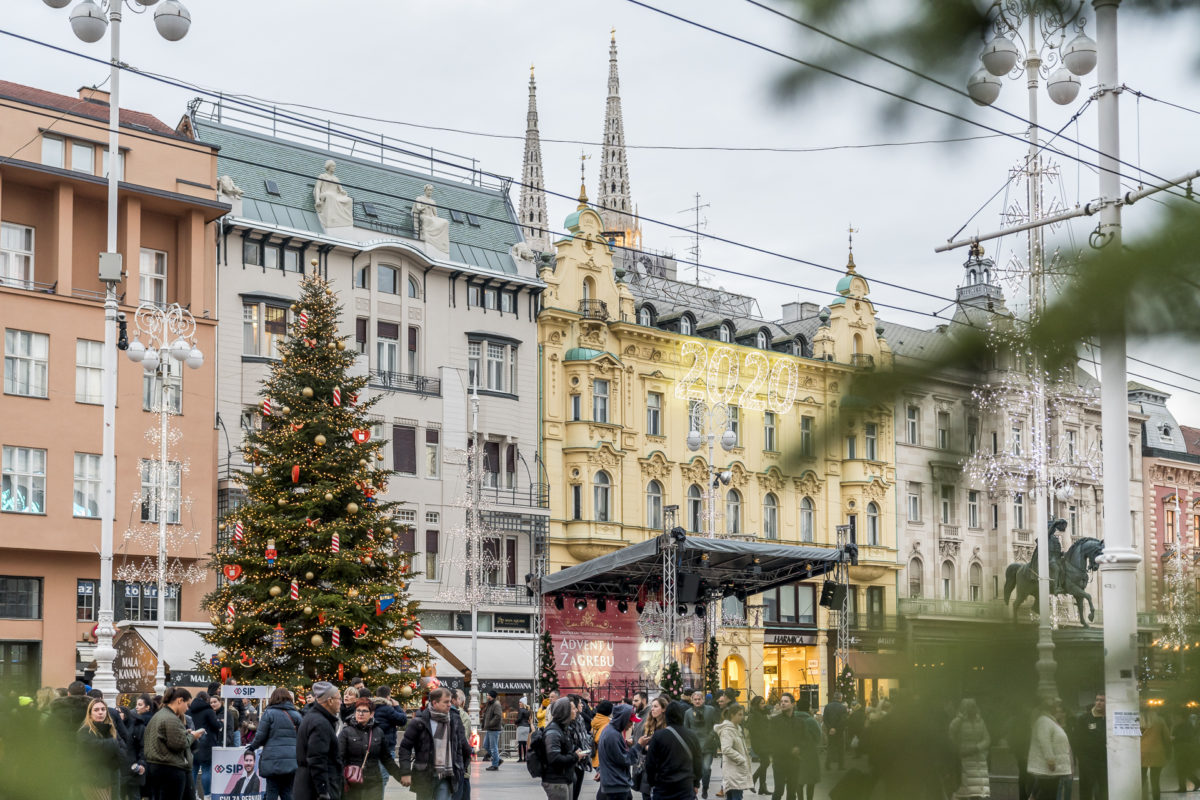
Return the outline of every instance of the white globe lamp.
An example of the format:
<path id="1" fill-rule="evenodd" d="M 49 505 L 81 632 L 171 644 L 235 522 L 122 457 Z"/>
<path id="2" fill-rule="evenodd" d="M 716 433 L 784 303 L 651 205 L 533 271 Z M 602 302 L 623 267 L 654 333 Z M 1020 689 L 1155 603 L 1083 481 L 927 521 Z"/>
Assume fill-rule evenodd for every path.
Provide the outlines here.
<path id="1" fill-rule="evenodd" d="M 998 77 L 1008 74 L 1016 64 L 1018 56 L 1018 49 L 1013 41 L 1003 36 L 998 36 L 986 44 L 981 59 L 984 67 L 990 74 Z"/>
<path id="2" fill-rule="evenodd" d="M 967 92 L 973 102 L 980 106 L 990 106 L 998 98 L 1002 84 L 1000 79 L 989 73 L 987 69 L 981 68 L 973 74 L 967 83 Z"/>
<path id="3" fill-rule="evenodd" d="M 697 430 L 691 430 L 688 435 L 686 441 L 688 449 L 693 452 L 699 450 L 701 443 L 701 433 Z"/>
<path id="4" fill-rule="evenodd" d="M 1095 67 L 1097 63 L 1097 43 L 1085 34 L 1081 33 L 1063 48 L 1062 59 L 1065 66 L 1075 75 L 1082 76 L 1090 73 Z"/>
<path id="5" fill-rule="evenodd" d="M 143 367 L 146 372 L 153 372 L 158 369 L 160 357 L 157 349 L 147 349 L 141 362 Z"/>
<path id="6" fill-rule="evenodd" d="M 70 4 L 71 0 L 43 0 L 46 5 L 55 9 L 60 9 L 65 7 Z"/>
<path id="7" fill-rule="evenodd" d="M 185 37 L 190 28 L 191 20 L 190 14 L 179 0 L 166 0 L 154 13 L 154 19 L 156 27 L 161 36 L 169 41 L 178 41 Z"/>
<path id="8" fill-rule="evenodd" d="M 192 347 L 185 362 L 190 369 L 199 369 L 203 364 L 203 359 L 204 359 L 202 351 L 195 347 Z"/>
<path id="9" fill-rule="evenodd" d="M 95 43 L 103 37 L 107 29 L 108 21 L 100 7 L 92 0 L 84 0 L 70 12 L 70 24 L 77 38 L 87 43 Z"/>
<path id="10" fill-rule="evenodd" d="M 737 434 L 731 429 L 726 429 L 722 435 L 721 440 L 722 448 L 727 451 L 732 450 L 737 444 Z"/>
<path id="11" fill-rule="evenodd" d="M 129 345 L 126 351 L 126 354 L 130 360 L 136 363 L 140 363 L 144 358 L 146 354 L 146 349 L 144 345 L 140 340 L 134 339 Z"/>
<path id="12" fill-rule="evenodd" d="M 1081 87 L 1080 79 L 1066 67 L 1061 67 L 1051 74 L 1047 80 L 1047 91 L 1052 101 L 1059 105 L 1067 105 L 1073 102 L 1079 94 Z"/>
<path id="13" fill-rule="evenodd" d="M 181 337 L 175 340 L 169 347 L 169 353 L 171 357 L 178 361 L 184 361 L 189 357 L 192 347 L 186 340 Z"/>

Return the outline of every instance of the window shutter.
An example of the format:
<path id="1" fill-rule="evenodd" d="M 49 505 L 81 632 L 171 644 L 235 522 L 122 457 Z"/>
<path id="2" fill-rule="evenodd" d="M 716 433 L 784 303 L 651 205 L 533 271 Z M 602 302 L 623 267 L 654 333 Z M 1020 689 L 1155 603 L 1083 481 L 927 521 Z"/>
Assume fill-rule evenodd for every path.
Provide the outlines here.
<path id="1" fill-rule="evenodd" d="M 439 549 L 439 531 L 433 530 L 426 530 L 426 553 L 438 553 Z"/>
<path id="2" fill-rule="evenodd" d="M 439 430 L 433 429 L 426 429 L 426 440 L 427 444 L 437 444 L 439 441 Z"/>
<path id="3" fill-rule="evenodd" d="M 411 474 L 416 474 L 416 432 L 415 428 L 403 426 L 393 426 L 393 464 L 396 472 Z"/>
<path id="4" fill-rule="evenodd" d="M 402 529 L 397 539 L 400 551 L 406 553 L 412 553 L 416 552 L 415 541 L 415 530 L 411 528 Z"/>
<path id="5" fill-rule="evenodd" d="M 379 321 L 377 324 L 377 333 L 379 337 L 387 339 L 396 340 L 399 338 L 399 325 L 395 323 Z"/>
<path id="6" fill-rule="evenodd" d="M 408 327 L 408 351 L 415 352 L 418 348 L 418 329 L 415 327 Z"/>
<path id="7" fill-rule="evenodd" d="M 356 332 L 355 337 L 357 342 L 364 345 L 367 341 L 368 326 L 369 320 L 366 318 L 356 318 Z"/>

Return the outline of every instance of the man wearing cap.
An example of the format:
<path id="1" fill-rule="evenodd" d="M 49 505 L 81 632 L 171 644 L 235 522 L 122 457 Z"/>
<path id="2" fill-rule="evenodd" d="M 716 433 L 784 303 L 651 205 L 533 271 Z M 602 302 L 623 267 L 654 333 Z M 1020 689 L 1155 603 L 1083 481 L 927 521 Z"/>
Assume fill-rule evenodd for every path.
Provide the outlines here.
<path id="1" fill-rule="evenodd" d="M 338 800 L 342 794 L 343 782 L 342 767 L 336 734 L 336 728 L 341 701 L 336 687 L 327 681 L 318 681 L 312 685 L 312 694 L 315 700 L 312 710 L 305 714 L 297 732 L 296 752 L 298 767 L 295 777 L 293 797 L 297 800 Z"/>
<path id="2" fill-rule="evenodd" d="M 483 713 L 482 726 L 485 734 L 484 749 L 491 756 L 491 765 L 485 769 L 491 771 L 496 771 L 502 762 L 499 751 L 500 736 L 503 724 L 503 717 L 501 705 L 498 699 L 498 694 L 494 689 L 486 693 L 489 699 Z"/>

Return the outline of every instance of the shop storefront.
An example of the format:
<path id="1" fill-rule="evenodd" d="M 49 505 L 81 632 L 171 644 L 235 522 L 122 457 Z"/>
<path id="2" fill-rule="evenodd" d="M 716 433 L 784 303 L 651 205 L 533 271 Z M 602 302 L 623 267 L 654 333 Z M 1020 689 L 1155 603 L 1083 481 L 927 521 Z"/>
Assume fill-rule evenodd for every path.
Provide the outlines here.
<path id="1" fill-rule="evenodd" d="M 819 705 L 821 677 L 823 673 L 820 652 L 817 641 L 817 632 L 775 631 L 767 629 L 764 637 L 763 660 L 764 690 L 768 698 L 774 698 L 785 691 L 791 693 L 802 708 L 813 708 Z"/>

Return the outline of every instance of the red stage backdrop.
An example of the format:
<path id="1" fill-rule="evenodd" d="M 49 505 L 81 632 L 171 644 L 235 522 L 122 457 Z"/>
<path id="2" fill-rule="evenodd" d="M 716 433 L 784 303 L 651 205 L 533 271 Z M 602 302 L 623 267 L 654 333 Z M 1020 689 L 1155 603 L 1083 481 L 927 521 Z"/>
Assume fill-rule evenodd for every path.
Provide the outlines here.
<path id="1" fill-rule="evenodd" d="M 636 613 L 632 608 L 625 615 L 617 612 L 615 601 L 610 601 L 604 614 L 596 609 L 593 599 L 583 611 L 574 608 L 574 599 L 567 597 L 563 611 L 556 609 L 551 599 L 546 597 L 545 606 L 547 628 L 553 639 L 558 679 L 561 686 L 572 688 L 592 687 L 638 680 L 644 677 L 650 665 L 640 662 L 639 647 L 641 642 Z"/>

